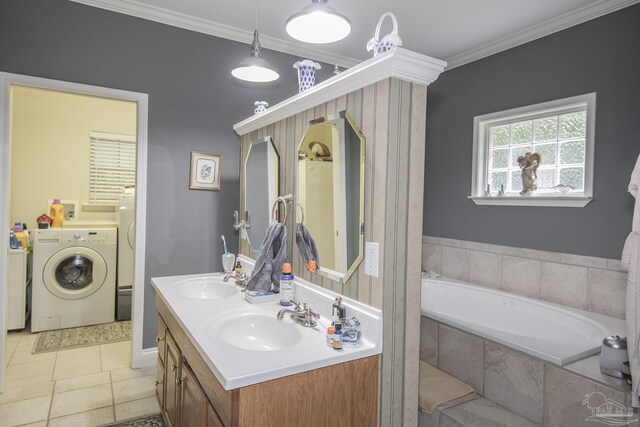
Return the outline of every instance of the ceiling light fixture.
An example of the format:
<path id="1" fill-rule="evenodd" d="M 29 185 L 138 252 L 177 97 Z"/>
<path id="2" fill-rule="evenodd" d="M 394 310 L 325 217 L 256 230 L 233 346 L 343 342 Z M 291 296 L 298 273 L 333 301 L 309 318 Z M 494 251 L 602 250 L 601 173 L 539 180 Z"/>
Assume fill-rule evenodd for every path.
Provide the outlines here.
<path id="1" fill-rule="evenodd" d="M 351 23 L 347 17 L 339 13 L 332 7 L 328 5 L 328 0 L 312 0 L 311 5 L 306 6 L 299 12 L 289 17 L 286 22 L 286 31 L 291 37 L 304 42 L 316 44 L 329 43 L 339 41 L 351 33 Z"/>
<path id="2" fill-rule="evenodd" d="M 262 58 L 258 29 L 258 7 L 256 2 L 256 24 L 249 57 L 245 59 L 232 69 L 231 74 L 238 79 L 251 82 L 269 82 L 279 79 L 279 74 L 266 60 Z"/>

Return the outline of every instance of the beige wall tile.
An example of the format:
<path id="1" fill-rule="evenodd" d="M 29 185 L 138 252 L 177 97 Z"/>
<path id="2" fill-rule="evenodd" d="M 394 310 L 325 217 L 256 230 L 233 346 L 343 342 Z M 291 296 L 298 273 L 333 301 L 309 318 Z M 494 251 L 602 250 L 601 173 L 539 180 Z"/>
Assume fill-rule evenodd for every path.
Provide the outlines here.
<path id="1" fill-rule="evenodd" d="M 488 244 L 488 251 L 494 253 L 512 256 L 521 257 L 523 250 L 522 248 L 499 245 Z"/>
<path id="2" fill-rule="evenodd" d="M 502 256 L 498 254 L 471 250 L 470 253 L 470 265 L 469 278 L 471 283 L 496 289 L 501 289 Z"/>
<path id="3" fill-rule="evenodd" d="M 484 243 L 460 240 L 459 245 L 462 248 L 478 251 L 487 252 L 489 244 L 485 243 Z"/>
<path id="4" fill-rule="evenodd" d="M 586 396 L 595 392 L 601 392 L 606 399 L 610 399 L 624 406 L 630 406 L 629 396 L 623 393 L 598 384 L 579 376 L 547 364 L 545 368 L 545 399 L 546 403 L 544 425 L 568 427 L 590 425 L 586 420 L 591 414 L 591 410 L 583 402 Z"/>
<path id="5" fill-rule="evenodd" d="M 440 427 L 480 426 L 493 427 L 536 427 L 536 425 L 521 417 L 503 408 L 487 399 L 481 397 L 444 410 L 441 416 L 441 420 Z"/>
<path id="6" fill-rule="evenodd" d="M 113 405 L 112 392 L 110 383 L 80 389 L 61 393 L 55 393 L 53 397 L 50 418 L 55 418 L 76 413 L 79 413 Z"/>
<path id="7" fill-rule="evenodd" d="M 539 298 L 540 294 L 540 261 L 508 256 L 504 256 L 502 267 L 502 289 L 506 291 L 533 298 Z"/>
<path id="8" fill-rule="evenodd" d="M 627 280 L 628 276 L 627 273 L 590 268 L 588 271 L 588 310 L 598 313 L 618 318 L 625 319 L 625 304 Z"/>
<path id="9" fill-rule="evenodd" d="M 436 321 L 425 316 L 421 316 L 420 348 L 420 360 L 421 360 L 437 368 L 437 354 L 438 332 L 438 324 Z"/>
<path id="10" fill-rule="evenodd" d="M 544 251 L 524 248 L 522 248 L 521 256 L 526 258 L 535 259 L 543 261 L 554 262 L 560 262 L 561 253 Z"/>
<path id="11" fill-rule="evenodd" d="M 439 245 L 430 244 L 422 244 L 422 271 L 433 271 L 440 274 L 441 272 L 442 247 Z"/>
<path id="12" fill-rule="evenodd" d="M 437 348 L 438 358 L 438 369 L 447 373 L 472 386 L 478 393 L 482 394 L 483 368 L 483 344 L 482 340 L 471 335 L 440 324 L 438 328 L 438 344 Z"/>
<path id="13" fill-rule="evenodd" d="M 542 424 L 543 418 L 543 393 L 544 369 L 543 362 L 538 359 L 532 358 L 513 351 L 501 345 L 486 341 L 484 349 L 484 382 L 483 395 L 490 400 L 537 424 Z"/>
<path id="14" fill-rule="evenodd" d="M 586 310 L 587 306 L 587 268 L 578 266 L 545 262 L 541 263 L 541 299 L 563 305 Z"/>
<path id="15" fill-rule="evenodd" d="M 587 267 L 606 269 L 607 267 L 607 260 L 603 258 L 599 258 L 587 256 L 578 255 L 562 253 L 561 256 L 561 262 L 563 263 L 577 265 Z"/>
<path id="16" fill-rule="evenodd" d="M 464 281 L 469 281 L 469 249 L 462 249 L 453 247 L 443 246 L 442 251 L 441 274 L 446 277 Z"/>

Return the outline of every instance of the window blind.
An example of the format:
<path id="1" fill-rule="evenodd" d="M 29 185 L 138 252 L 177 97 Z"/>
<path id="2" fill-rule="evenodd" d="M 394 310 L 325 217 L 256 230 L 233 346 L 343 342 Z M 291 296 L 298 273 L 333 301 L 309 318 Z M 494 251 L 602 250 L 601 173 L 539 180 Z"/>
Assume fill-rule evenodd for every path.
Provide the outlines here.
<path id="1" fill-rule="evenodd" d="M 135 137 L 127 135 L 108 134 L 95 132 L 90 132 L 90 187 L 89 204 L 100 205 L 112 205 L 117 203 L 119 194 L 123 193 L 126 186 L 135 185 L 136 171 L 136 142 Z"/>

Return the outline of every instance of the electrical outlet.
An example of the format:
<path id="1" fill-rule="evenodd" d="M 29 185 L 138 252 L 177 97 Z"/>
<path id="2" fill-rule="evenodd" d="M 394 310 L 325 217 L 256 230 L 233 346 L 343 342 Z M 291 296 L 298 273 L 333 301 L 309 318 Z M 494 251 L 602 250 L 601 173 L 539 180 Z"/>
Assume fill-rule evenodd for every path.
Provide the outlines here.
<path id="1" fill-rule="evenodd" d="M 375 277 L 379 277 L 379 243 L 373 242 L 365 242 L 365 274 Z"/>

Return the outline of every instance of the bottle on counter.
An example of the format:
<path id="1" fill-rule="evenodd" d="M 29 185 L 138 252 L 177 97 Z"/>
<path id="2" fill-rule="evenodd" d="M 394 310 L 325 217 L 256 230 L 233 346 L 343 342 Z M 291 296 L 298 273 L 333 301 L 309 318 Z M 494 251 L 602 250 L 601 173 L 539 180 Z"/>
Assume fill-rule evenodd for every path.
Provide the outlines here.
<path id="1" fill-rule="evenodd" d="M 60 199 L 54 199 L 49 211 L 49 216 L 51 219 L 51 227 L 62 227 L 64 220 L 64 206 L 60 203 Z"/>
<path id="2" fill-rule="evenodd" d="M 335 326 L 335 330 L 333 334 L 333 337 L 332 346 L 334 350 L 340 350 L 342 349 L 343 341 L 343 337 L 342 324 L 340 323 L 336 323 Z"/>
<path id="3" fill-rule="evenodd" d="M 28 240 L 27 236 L 23 231 L 22 223 L 18 222 L 16 222 L 13 228 L 13 234 L 20 244 L 20 245 L 24 250 L 28 249 Z"/>
<path id="4" fill-rule="evenodd" d="M 290 263 L 284 263 L 282 268 L 282 272 L 280 278 L 280 288 L 279 292 L 280 296 L 280 305 L 285 306 L 291 306 L 291 302 L 294 298 L 294 283 L 293 285 L 294 276 L 293 276 Z"/>

